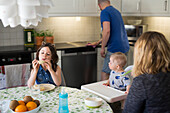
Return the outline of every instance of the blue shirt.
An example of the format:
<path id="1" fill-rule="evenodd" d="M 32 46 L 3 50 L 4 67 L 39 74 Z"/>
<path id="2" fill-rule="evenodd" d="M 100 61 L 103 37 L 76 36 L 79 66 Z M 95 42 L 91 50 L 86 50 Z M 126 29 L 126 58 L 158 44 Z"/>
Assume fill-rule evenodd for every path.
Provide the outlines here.
<path id="1" fill-rule="evenodd" d="M 127 38 L 127 34 L 125 29 L 123 20 L 121 15 L 119 11 L 113 7 L 111 6 L 106 7 L 103 11 L 102 9 L 100 17 L 101 21 L 101 26 L 103 30 L 103 25 L 102 23 L 106 21 L 110 22 L 110 35 L 107 45 L 107 49 L 108 51 L 113 53 L 116 52 L 120 52 L 125 53 L 129 51 L 129 43 Z"/>
<path id="2" fill-rule="evenodd" d="M 46 71 L 42 68 L 41 64 L 40 66 L 37 74 L 36 81 L 37 84 L 47 83 L 55 85 L 54 81 L 53 80 L 49 71 L 48 70 Z"/>

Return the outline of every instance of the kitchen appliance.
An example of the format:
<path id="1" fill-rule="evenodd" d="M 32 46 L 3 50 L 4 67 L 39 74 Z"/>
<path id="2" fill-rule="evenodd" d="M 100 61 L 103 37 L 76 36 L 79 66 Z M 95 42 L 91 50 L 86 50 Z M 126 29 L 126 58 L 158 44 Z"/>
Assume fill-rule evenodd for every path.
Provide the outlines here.
<path id="1" fill-rule="evenodd" d="M 137 40 L 142 34 L 143 33 L 147 31 L 147 25 L 125 25 L 125 27 L 127 34 L 130 47 L 127 58 L 127 65 L 133 65 L 133 59 L 134 47 L 135 43 Z"/>
<path id="2" fill-rule="evenodd" d="M 80 90 L 81 85 L 89 83 L 96 82 L 97 80 L 97 53 L 95 48 L 89 47 L 84 47 L 82 48 L 76 48 L 66 49 L 61 52 L 61 66 L 65 79 L 67 86 L 72 87 L 79 88 Z"/>
<path id="3" fill-rule="evenodd" d="M 125 27 L 127 34 L 129 42 L 136 42 L 136 41 L 142 34 L 143 33 L 147 31 L 147 25 L 125 25 Z M 135 43 L 131 43 L 129 44 L 133 44 Z"/>

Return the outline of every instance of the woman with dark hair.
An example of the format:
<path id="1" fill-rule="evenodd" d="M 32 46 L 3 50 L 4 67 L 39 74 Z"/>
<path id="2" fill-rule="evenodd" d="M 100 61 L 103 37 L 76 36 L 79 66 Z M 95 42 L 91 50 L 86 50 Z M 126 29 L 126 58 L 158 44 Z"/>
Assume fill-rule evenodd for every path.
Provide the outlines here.
<path id="1" fill-rule="evenodd" d="M 33 69 L 31 71 L 30 77 L 27 84 L 28 84 L 28 87 L 30 87 L 35 84 L 35 81 L 37 84 L 46 83 L 53 84 L 59 86 L 61 83 L 61 69 L 57 64 L 58 60 L 58 56 L 55 49 L 53 45 L 49 43 L 45 43 L 37 50 L 36 59 L 35 58 L 32 62 Z"/>
<path id="2" fill-rule="evenodd" d="M 134 55 L 134 63 L 133 70 L 132 72 L 134 77 L 133 82 L 126 100 L 124 109 L 123 113 L 170 113 L 170 44 L 166 39 L 164 35 L 158 32 L 152 32 L 147 32 L 141 35 L 140 37 L 135 44 Z"/>

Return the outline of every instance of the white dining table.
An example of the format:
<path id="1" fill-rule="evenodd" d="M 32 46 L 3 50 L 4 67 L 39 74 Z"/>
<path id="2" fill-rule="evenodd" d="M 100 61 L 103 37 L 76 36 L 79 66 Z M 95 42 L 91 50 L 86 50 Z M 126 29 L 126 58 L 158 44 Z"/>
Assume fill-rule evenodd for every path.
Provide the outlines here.
<path id="1" fill-rule="evenodd" d="M 40 102 L 40 108 L 38 112 L 39 113 L 58 113 L 59 103 L 59 94 L 61 90 L 61 88 L 64 88 L 65 90 L 68 94 L 68 99 L 69 113 L 113 113 L 113 112 L 111 108 L 108 103 L 104 100 L 102 100 L 102 104 L 100 107 L 96 108 L 90 108 L 85 105 L 84 99 L 88 97 L 95 97 L 100 98 L 100 97 L 92 93 L 86 91 L 80 90 L 76 88 L 65 87 L 56 87 L 56 88 L 50 91 L 44 92 L 40 92 L 39 96 L 35 98 L 38 99 Z M 27 87 L 14 87 L 16 88 L 12 88 L 0 90 L 0 100 L 23 100 L 24 97 L 27 96 L 31 95 L 30 89 Z M 10 113 L 10 110 L 8 110 L 8 113 Z"/>

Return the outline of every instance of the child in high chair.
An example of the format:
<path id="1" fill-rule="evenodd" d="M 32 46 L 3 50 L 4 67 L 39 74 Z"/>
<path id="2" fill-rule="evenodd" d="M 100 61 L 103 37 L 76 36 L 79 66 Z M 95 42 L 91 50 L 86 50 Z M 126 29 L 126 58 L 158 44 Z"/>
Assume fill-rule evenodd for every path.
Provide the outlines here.
<path id="1" fill-rule="evenodd" d="M 127 59 L 125 55 L 126 54 L 124 54 L 120 52 L 115 52 L 117 53 L 113 53 L 110 57 L 109 68 L 111 69 L 110 76 L 106 84 L 105 82 L 103 85 L 109 86 L 119 90 L 126 91 L 125 94 L 128 94 L 131 84 L 130 77 L 130 73 L 129 71 L 127 72 L 122 68 L 126 65 Z"/>

